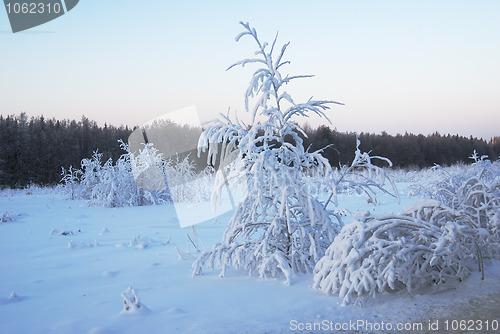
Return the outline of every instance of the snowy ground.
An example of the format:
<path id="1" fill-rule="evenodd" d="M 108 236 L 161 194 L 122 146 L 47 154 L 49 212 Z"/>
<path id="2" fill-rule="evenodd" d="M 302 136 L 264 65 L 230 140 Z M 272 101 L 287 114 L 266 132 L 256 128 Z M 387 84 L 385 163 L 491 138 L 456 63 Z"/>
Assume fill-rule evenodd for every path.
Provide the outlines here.
<path id="1" fill-rule="evenodd" d="M 489 327 L 487 331 L 461 331 L 465 333 L 500 333 L 500 329 L 492 329 L 500 318 L 500 262 L 492 261 L 486 268 L 486 278 L 482 281 L 479 273 L 475 273 L 465 283 L 418 295 L 388 294 L 378 300 L 362 299 L 357 305 L 340 306 L 340 298 L 329 297 L 311 288 L 312 276 L 297 276 L 290 287 L 279 281 L 264 281 L 251 278 L 240 272 L 228 272 L 225 278 L 218 278 L 218 272 L 209 272 L 202 276 L 191 278 L 191 267 L 196 251 L 187 236 L 194 237 L 190 228 L 180 228 L 170 208 L 165 206 L 134 207 L 108 209 L 89 207 L 82 201 L 68 201 L 54 190 L 41 189 L 33 192 L 5 190 L 0 192 L 0 214 L 9 212 L 5 219 L 0 218 L 0 333 L 309 333 L 369 333 L 399 333 L 410 332 L 396 327 L 416 328 L 418 333 L 443 333 L 447 325 L 450 333 L 455 332 L 460 320 L 475 321 L 466 323 L 470 328 Z M 229 214 L 215 222 L 211 221 L 196 225 L 196 231 L 204 246 L 208 248 L 221 239 Z M 143 306 L 136 312 L 123 313 L 123 301 L 121 294 L 130 286 L 134 288 Z M 399 208 L 390 198 L 382 198 L 382 205 L 375 210 L 381 212 L 398 212 Z M 354 198 L 343 201 L 352 211 L 367 206 L 365 198 Z M 402 207 L 414 200 L 403 196 Z M 185 259 L 180 259 L 178 250 Z"/>

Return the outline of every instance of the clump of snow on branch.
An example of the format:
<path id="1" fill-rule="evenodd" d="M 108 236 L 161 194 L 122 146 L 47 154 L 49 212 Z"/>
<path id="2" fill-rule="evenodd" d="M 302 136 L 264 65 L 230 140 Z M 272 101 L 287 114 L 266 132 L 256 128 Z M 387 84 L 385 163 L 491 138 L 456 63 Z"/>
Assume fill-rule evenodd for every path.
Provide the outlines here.
<path id="1" fill-rule="evenodd" d="M 191 226 L 191 233 L 186 233 L 186 238 L 187 250 L 183 250 L 175 246 L 175 251 L 177 255 L 179 260 L 183 260 L 192 259 L 194 253 L 197 257 L 201 252 L 206 250 L 205 246 L 195 229 L 194 226 Z"/>
<path id="2" fill-rule="evenodd" d="M 221 242 L 215 245 L 212 250 L 203 253 L 193 265 L 194 274 L 201 274 L 203 267 L 222 268 L 221 276 L 225 275 L 227 267 L 246 270 L 249 274 L 265 278 L 284 278 L 289 282 L 293 274 L 311 272 L 341 228 L 340 215 L 328 209 L 328 204 L 317 200 L 327 184 L 333 196 L 338 193 L 337 188 L 341 185 L 372 194 L 371 187 L 382 188 L 384 177 L 382 171 L 371 164 L 371 156 L 358 150 L 353 165 L 334 172 L 328 162 L 321 154 L 321 150 L 312 152 L 304 148 L 301 136 L 305 136 L 303 130 L 293 121 L 293 117 L 316 114 L 327 119 L 324 111 L 328 109 L 330 104 L 341 104 L 333 101 L 310 99 L 303 103 L 296 103 L 283 88 L 294 79 L 312 77 L 308 75 L 291 76 L 282 74 L 282 68 L 289 63 L 283 57 L 289 43 L 277 48 L 277 36 L 271 44 L 261 42 L 255 29 L 247 23 L 241 23 L 245 30 L 237 37 L 237 41 L 244 36 L 250 36 L 257 45 L 256 58 L 246 59 L 233 64 L 230 68 L 255 63 L 261 66 L 254 72 L 245 96 L 246 111 L 252 115 L 252 124 L 248 127 L 237 119 L 233 122 L 227 114 L 214 121 L 200 136 L 199 149 L 209 147 L 208 162 L 214 165 L 219 157 L 222 165 L 228 155 L 237 152 L 238 156 L 229 174 L 233 183 L 243 183 L 247 189 L 246 195 L 238 205 Z M 216 186 L 213 197 L 217 197 L 225 183 L 220 181 Z M 361 174 L 356 177 L 351 175 L 361 169 L 366 170 L 367 174 Z M 372 181 L 376 174 L 379 181 Z"/>

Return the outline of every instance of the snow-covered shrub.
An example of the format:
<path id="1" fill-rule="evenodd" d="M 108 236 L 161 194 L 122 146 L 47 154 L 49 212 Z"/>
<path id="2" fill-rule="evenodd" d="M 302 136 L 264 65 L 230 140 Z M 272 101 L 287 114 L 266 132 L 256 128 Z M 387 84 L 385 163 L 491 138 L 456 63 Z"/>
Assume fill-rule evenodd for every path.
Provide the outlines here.
<path id="1" fill-rule="evenodd" d="M 371 156 L 366 152 L 361 152 L 359 147 L 361 143 L 357 137 L 355 156 L 350 165 L 342 165 L 331 173 L 330 177 L 327 181 L 331 194 L 327 201 L 326 206 L 333 200 L 334 205 L 338 207 L 337 195 L 342 193 L 353 194 L 365 194 L 369 203 L 377 204 L 377 197 L 380 192 L 384 192 L 393 196 L 399 201 L 399 195 L 396 186 L 391 177 L 388 176 L 384 168 L 377 166 L 372 163 L 373 160 L 379 160 L 385 162 L 391 168 L 393 163 L 387 158 L 378 156 Z M 386 189 L 388 184 L 391 189 Z"/>
<path id="2" fill-rule="evenodd" d="M 171 195 L 175 202 L 200 202 L 209 200 L 211 195 L 213 182 L 215 175 L 213 167 L 209 166 L 197 174 L 193 161 L 187 156 L 181 159 L 177 155 L 175 159 L 170 159 L 165 162 L 167 180 Z"/>
<path id="3" fill-rule="evenodd" d="M 305 135 L 302 130 L 292 119 L 297 116 L 306 116 L 311 112 L 326 118 L 324 112 L 333 101 L 321 101 L 310 99 L 303 103 L 296 103 L 283 87 L 293 80 L 310 76 L 290 76 L 281 74 L 282 67 L 290 62 L 282 60 L 289 42 L 276 52 L 276 37 L 271 45 L 260 41 L 255 30 L 246 23 L 241 23 L 245 29 L 236 39 L 249 35 L 258 44 L 257 58 L 239 61 L 230 67 L 255 63 L 264 65 L 254 72 L 245 96 L 246 111 L 252 114 L 252 125 L 248 127 L 239 121 L 234 122 L 227 116 L 223 116 L 202 133 L 199 142 L 199 148 L 209 148 L 208 158 L 215 165 L 218 154 L 221 162 L 230 153 L 239 148 L 238 157 L 234 165 L 236 178 L 247 186 L 247 193 L 239 204 L 227 227 L 222 241 L 214 246 L 212 250 L 203 253 L 193 265 L 194 274 L 201 274 L 204 266 L 222 268 L 222 276 L 227 266 L 246 270 L 251 275 L 257 275 L 262 278 L 286 278 L 289 282 L 291 274 L 310 272 L 340 229 L 338 222 L 333 222 L 324 205 L 315 198 L 315 191 L 307 181 L 307 177 L 320 178 L 330 177 L 331 169 L 328 162 L 318 151 L 310 152 L 304 148 L 300 134 Z M 217 185 L 214 197 L 218 195 L 225 183 L 221 182 Z M 252 98 L 255 102 L 253 108 L 248 107 Z"/>
<path id="4" fill-rule="evenodd" d="M 470 158 L 475 162 L 470 165 L 459 164 L 447 167 L 436 165 L 429 169 L 421 171 L 409 187 L 413 190 L 410 193 L 411 196 L 417 196 L 423 198 L 430 198 L 435 199 L 445 204 L 450 205 L 456 198 L 455 194 L 458 188 L 462 186 L 465 182 L 471 178 L 481 175 L 481 179 L 487 182 L 491 182 L 500 177 L 500 161 L 492 162 L 485 156 L 479 157 L 475 150 Z"/>
<path id="5" fill-rule="evenodd" d="M 489 231 L 490 235 L 489 243 L 485 247 L 484 254 L 488 257 L 500 257 L 500 162 L 493 163 L 484 156 L 479 157 L 475 151 L 471 157 L 475 162 L 469 166 L 461 165 L 444 168 L 437 166 L 433 168 L 417 182 L 413 186 L 413 194 L 418 196 L 437 200 L 444 205 L 460 212 L 465 219 L 476 228 L 483 228 Z"/>
<path id="6" fill-rule="evenodd" d="M 171 197 L 174 202 L 196 202 L 207 201 L 210 197 L 212 186 L 211 182 L 214 176 L 214 169 L 210 166 L 196 174 L 196 167 L 193 160 L 188 156 L 180 159 L 178 155 L 174 158 L 164 159 L 163 155 L 150 143 L 139 150 L 139 154 L 129 153 L 132 169 L 136 183 L 148 193 L 147 190 L 164 190 L 166 183 Z"/>
<path id="7" fill-rule="evenodd" d="M 162 154 L 151 144 L 147 144 L 135 154 L 131 152 L 126 144 L 121 141 L 121 146 L 125 152 L 115 163 L 110 159 L 104 162 L 102 160 L 103 154 L 95 151 L 91 158 L 82 160 L 80 170 L 71 167 L 67 170 L 63 169 L 61 183 L 71 199 L 87 199 L 90 205 L 108 207 L 135 206 L 166 203 L 172 201 L 203 201 L 209 199 L 212 187 L 210 181 L 214 178 L 212 169 L 209 167 L 196 175 L 194 163 L 187 156 L 183 159 L 169 160 L 164 160 Z M 169 190 L 165 188 L 165 183 L 169 185 Z"/>
<path id="8" fill-rule="evenodd" d="M 105 162 L 97 175 L 98 182 L 92 188 L 89 201 L 90 205 L 95 206 L 113 207 L 132 206 L 137 206 L 145 204 L 145 200 L 142 189 L 136 187 L 131 170 L 131 166 L 127 156 L 122 156 L 114 165 L 111 159 Z"/>
<path id="9" fill-rule="evenodd" d="M 67 171 L 63 170 L 63 178 L 64 186 L 73 198 L 79 198 L 88 200 L 89 205 L 108 207 L 137 206 L 169 202 L 169 195 L 164 191 L 149 191 L 141 189 L 136 185 L 132 171 L 132 164 L 138 165 L 151 156 L 149 147 L 142 150 L 138 157 L 134 157 L 128 150 L 127 145 L 122 142 L 122 147 L 126 152 L 115 163 L 110 159 L 104 162 L 102 160 L 103 153 L 94 152 L 91 158 L 82 160 L 80 170 L 75 170 L 71 168 Z M 79 191 L 74 191 L 76 187 Z"/>
<path id="10" fill-rule="evenodd" d="M 136 153 L 130 151 L 129 147 L 122 143 L 122 145 L 125 149 L 127 153 L 127 158 L 130 163 L 135 183 L 139 188 L 147 190 L 162 190 L 165 186 L 165 168 L 162 154 L 151 144 L 144 144 L 144 147 Z"/>
<path id="11" fill-rule="evenodd" d="M 472 227 L 479 229 L 483 229 L 487 231 L 488 242 L 483 246 L 484 250 L 485 256 L 490 257 L 500 258 L 500 172 L 495 180 L 488 180 L 483 177 L 484 170 L 478 175 L 469 179 L 460 187 L 456 190 L 456 196 L 451 204 L 454 209 L 459 211 L 464 221 L 468 222 Z"/>
<path id="12" fill-rule="evenodd" d="M 81 163 L 81 167 L 80 186 L 81 184 L 80 194 L 83 199 L 90 199 L 94 188 L 99 182 L 101 172 L 103 168 L 103 164 L 102 159 L 103 154 L 95 150 L 91 158 L 82 159 Z"/>
<path id="13" fill-rule="evenodd" d="M 434 200 L 423 200 L 404 214 L 375 217 L 367 213 L 358 213 L 355 220 L 343 228 L 323 257 L 316 265 L 313 286 L 327 294 L 340 296 L 345 304 L 353 302 L 360 296 L 367 295 L 375 296 L 388 291 L 395 291 L 405 289 L 410 293 L 416 289 L 442 283 L 451 280 L 464 280 L 477 265 L 483 271 L 481 246 L 488 242 L 489 232 L 483 229 L 475 228 L 465 220 L 462 213 L 445 206 Z"/>
<path id="14" fill-rule="evenodd" d="M 70 166 L 67 171 L 63 166 L 62 169 L 62 179 L 59 181 L 62 183 L 64 190 L 68 193 L 69 197 L 73 200 L 82 197 L 79 193 L 81 189 L 80 184 L 81 174 L 82 174 L 81 170 L 74 168 Z"/>
<path id="15" fill-rule="evenodd" d="M 354 222 L 345 226 L 315 268 L 314 286 L 328 294 L 338 295 L 347 303 L 354 301 L 357 297 L 365 294 L 376 295 L 388 290 L 406 289 L 410 292 L 417 288 L 439 284 L 451 279 L 464 280 L 476 266 L 484 274 L 483 257 L 500 258 L 500 166 L 487 162 L 484 158 L 476 160 L 472 166 L 462 166 L 451 171 L 438 169 L 439 175 L 432 184 L 434 190 L 426 186 L 426 194 L 433 199 L 424 200 L 415 207 L 402 214 L 375 217 L 368 214 L 358 215 Z"/>

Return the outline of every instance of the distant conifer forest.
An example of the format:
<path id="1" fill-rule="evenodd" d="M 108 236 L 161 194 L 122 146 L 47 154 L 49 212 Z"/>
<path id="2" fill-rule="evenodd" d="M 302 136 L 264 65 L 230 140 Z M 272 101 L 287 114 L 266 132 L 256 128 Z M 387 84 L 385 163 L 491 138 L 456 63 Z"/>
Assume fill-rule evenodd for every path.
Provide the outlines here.
<path id="1" fill-rule="evenodd" d="M 126 152 L 120 147 L 119 140 L 126 142 L 134 129 L 126 126 L 115 126 L 108 124 L 101 126 L 84 116 L 79 120 L 65 120 L 47 119 L 42 116 L 28 118 L 24 112 L 18 115 L 0 116 L 0 188 L 23 188 L 30 185 L 51 186 L 58 184 L 61 178 L 61 168 L 79 167 L 82 159 L 91 157 L 94 151 L 102 152 L 104 160 L 111 159 L 115 161 Z M 313 151 L 326 147 L 323 153 L 333 167 L 349 163 L 354 157 L 357 135 L 361 142 L 360 149 L 375 155 L 387 157 L 393 162 L 394 167 L 417 169 L 437 164 L 445 166 L 460 163 L 471 163 L 470 157 L 475 150 L 479 156 L 486 155 L 492 160 L 498 160 L 500 153 L 500 136 L 492 138 L 488 141 L 481 139 L 456 135 L 442 135 L 436 132 L 428 136 L 405 133 L 393 136 L 384 132 L 380 134 L 339 132 L 327 126 L 312 128 L 306 125 L 303 129 L 307 136 L 303 136 L 304 146 Z M 198 135 L 200 131 L 194 131 L 193 127 L 179 126 L 171 123 L 171 130 L 189 137 Z M 195 150 L 192 158 L 199 164 L 206 163 L 205 159 L 197 159 Z M 197 138 L 185 138 L 191 142 L 197 142 Z"/>

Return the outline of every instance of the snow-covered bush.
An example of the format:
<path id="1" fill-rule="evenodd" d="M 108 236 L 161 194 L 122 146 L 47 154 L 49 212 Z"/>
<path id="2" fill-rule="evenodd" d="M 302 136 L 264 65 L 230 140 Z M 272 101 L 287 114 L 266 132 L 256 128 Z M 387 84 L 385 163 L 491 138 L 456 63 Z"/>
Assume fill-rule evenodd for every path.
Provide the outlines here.
<path id="1" fill-rule="evenodd" d="M 79 195 L 79 191 L 81 190 L 80 183 L 81 174 L 81 170 L 74 168 L 70 166 L 67 171 L 63 166 L 62 169 L 62 178 L 60 181 L 63 185 L 64 188 L 72 200 L 82 197 L 80 193 Z"/>
<path id="2" fill-rule="evenodd" d="M 485 156 L 479 157 L 475 150 L 470 158 L 475 162 L 469 165 L 459 164 L 447 167 L 436 165 L 429 169 L 420 171 L 417 176 L 412 179 L 411 190 L 410 195 L 425 198 L 432 198 L 449 205 L 456 199 L 455 196 L 457 189 L 463 185 L 469 179 L 481 175 L 481 179 L 487 182 L 491 182 L 500 176 L 500 160 L 493 163 Z"/>
<path id="3" fill-rule="evenodd" d="M 213 182 L 215 175 L 215 171 L 212 166 L 208 166 L 199 173 L 196 173 L 195 165 L 187 156 L 181 159 L 177 155 L 175 159 L 170 159 L 165 162 L 166 172 L 170 192 L 172 197 L 175 202 L 200 202 L 209 200 L 211 195 Z"/>
<path id="4" fill-rule="evenodd" d="M 500 164 L 499 160 L 493 163 L 484 156 L 479 157 L 475 151 L 471 157 L 475 163 L 468 166 L 460 165 L 444 168 L 437 166 L 433 168 L 413 184 L 413 195 L 437 200 L 444 205 L 461 212 L 464 218 L 475 227 L 487 229 L 491 235 L 490 240 L 485 250 L 485 255 L 489 257 L 496 257 L 500 256 L 499 244 L 500 240 Z"/>
<path id="5" fill-rule="evenodd" d="M 71 199 L 87 199 L 90 205 L 108 207 L 135 206 L 166 203 L 172 201 L 201 201 L 209 199 L 212 186 L 210 182 L 213 178 L 213 173 L 209 167 L 198 174 L 194 172 L 195 166 L 188 156 L 183 159 L 169 160 L 164 160 L 162 154 L 151 144 L 147 144 L 135 154 L 131 152 L 126 144 L 121 141 L 121 145 L 125 152 L 115 163 L 110 159 L 104 162 L 102 160 L 103 154 L 95 151 L 91 158 L 82 160 L 80 170 L 71 167 L 67 170 L 63 169 L 61 183 Z M 165 189 L 165 180 L 168 185 L 170 189 Z"/>
<path id="6" fill-rule="evenodd" d="M 95 206 L 113 207 L 136 206 L 147 204 L 147 200 L 142 190 L 136 186 L 131 170 L 131 165 L 129 160 L 129 156 L 122 156 L 114 165 L 111 159 L 105 162 L 97 175 L 98 182 L 92 188 L 89 201 L 90 205 Z"/>
<path id="7" fill-rule="evenodd" d="M 102 163 L 102 153 L 95 152 L 91 159 L 83 159 L 81 164 L 82 168 L 80 185 L 82 186 L 82 197 L 88 200 L 89 205 L 96 206 L 110 207 L 137 206 L 152 204 L 168 200 L 167 195 L 163 194 L 159 191 L 146 191 L 137 187 L 134 178 L 132 171 L 132 164 L 135 158 L 130 153 L 126 144 L 122 143 L 122 147 L 127 153 L 123 154 L 115 163 L 110 159 Z M 145 149 L 143 155 L 150 153 Z"/>
<path id="8" fill-rule="evenodd" d="M 368 214 L 359 214 L 354 221 L 344 227 L 315 268 L 314 287 L 330 295 L 339 295 L 345 303 L 349 303 L 366 294 L 375 296 L 386 291 L 405 289 L 410 292 L 418 288 L 439 284 L 452 279 L 464 280 L 477 266 L 484 276 L 483 257 L 500 257 L 500 175 L 498 167 L 483 160 L 468 170 L 451 174 L 447 173 L 449 179 L 439 178 L 433 185 L 436 190 L 426 193 L 435 198 L 421 201 L 414 207 L 401 214 L 375 217 Z"/>
<path id="9" fill-rule="evenodd" d="M 464 280 L 477 265 L 482 271 L 482 257 L 480 246 L 487 242 L 488 232 L 483 229 L 474 228 L 464 220 L 462 214 L 433 200 L 424 200 L 404 214 L 375 217 L 368 213 L 358 214 L 353 222 L 345 226 L 328 249 L 325 256 L 316 264 L 313 288 L 317 288 L 330 295 L 337 295 L 342 298 L 344 303 L 354 302 L 358 297 L 365 295 L 375 296 L 385 292 L 405 289 L 410 293 L 416 289 L 453 280 Z"/>
<path id="10" fill-rule="evenodd" d="M 235 165 L 237 177 L 247 186 L 247 193 L 236 209 L 221 243 L 216 244 L 212 250 L 203 253 L 193 265 L 194 274 L 201 274 L 203 266 L 222 267 L 222 276 L 227 266 L 243 269 L 262 278 L 283 277 L 288 281 L 293 273 L 310 272 L 341 227 L 332 221 L 323 205 L 314 196 L 313 190 L 305 180 L 308 175 L 321 178 L 329 176 L 331 170 L 327 160 L 318 152 L 305 151 L 300 134 L 304 134 L 302 130 L 292 119 L 297 116 L 307 116 L 310 112 L 326 117 L 323 112 L 332 101 L 309 100 L 303 103 L 296 103 L 283 87 L 293 80 L 310 76 L 283 76 L 280 71 L 289 62 L 282 59 L 289 42 L 276 52 L 277 35 L 271 45 L 260 41 L 255 30 L 247 23 L 241 23 L 245 29 L 235 40 L 247 35 L 253 38 L 258 47 L 257 58 L 241 60 L 230 67 L 252 63 L 264 64 L 254 72 L 245 96 L 246 111 L 252 114 L 252 124 L 249 128 L 239 121 L 232 122 L 228 116 L 223 116 L 202 133 L 198 147 L 209 148 L 208 158 L 214 165 L 219 153 L 221 162 L 234 150 L 239 149 L 238 157 Z M 221 181 L 217 186 L 214 196 L 218 194 L 224 185 Z M 251 110 L 249 103 L 252 98 L 256 101 Z M 221 153 L 217 151 L 221 143 Z M 263 118 L 259 123 L 257 117 Z"/>
<path id="11" fill-rule="evenodd" d="M 71 169 L 64 175 L 62 180 L 66 189 L 71 192 L 73 199 L 78 192 L 79 198 L 88 200 L 89 205 L 94 206 L 112 207 L 133 206 L 137 206 L 160 203 L 170 200 L 167 194 L 161 191 L 146 191 L 136 186 L 132 169 L 132 163 L 144 158 L 149 152 L 146 149 L 140 157 L 136 159 L 128 151 L 128 147 L 122 142 L 122 147 L 127 153 L 123 154 L 115 163 L 110 159 L 104 162 L 102 160 L 102 153 L 94 152 L 93 156 L 89 159 L 83 159 L 81 163 L 81 169 L 76 172 Z M 79 191 L 75 193 L 76 181 L 72 175 L 79 176 Z"/>
<path id="12" fill-rule="evenodd" d="M 98 185 L 100 177 L 101 172 L 104 167 L 103 165 L 102 158 L 103 154 L 95 151 L 91 158 L 86 158 L 81 160 L 80 179 L 80 183 L 81 187 L 80 194 L 83 199 L 89 199 L 91 198 L 94 187 Z M 107 166 L 111 165 L 110 161 Z M 63 180 L 65 179 L 63 175 Z"/>
<path id="13" fill-rule="evenodd" d="M 361 152 L 359 147 L 361 143 L 359 139 L 356 139 L 356 149 L 354 158 L 350 165 L 342 165 L 337 169 L 333 170 L 327 182 L 331 190 L 331 194 L 327 201 L 326 206 L 333 200 L 336 207 L 338 206 L 337 195 L 342 193 L 353 194 L 365 194 L 369 203 L 377 204 L 377 197 L 381 191 L 395 197 L 399 202 L 399 195 L 396 186 L 391 177 L 388 176 L 385 169 L 372 163 L 373 160 L 379 160 L 385 162 L 391 168 L 393 163 L 387 158 L 378 156 L 371 156 L 366 152 Z M 386 185 L 390 185 L 388 190 Z"/>
<path id="14" fill-rule="evenodd" d="M 464 221 L 468 222 L 472 227 L 479 229 L 485 229 L 488 233 L 488 242 L 483 246 L 484 252 L 486 257 L 500 258 L 500 170 L 497 170 L 497 175 L 496 179 L 489 179 L 485 176 L 488 171 L 484 170 L 477 175 L 470 178 L 459 187 L 456 192 L 456 196 L 450 205 L 456 210 L 459 211 Z"/>
<path id="15" fill-rule="evenodd" d="M 161 190 L 165 188 L 165 167 L 162 154 L 151 144 L 144 144 L 144 148 L 139 149 L 137 153 L 131 152 L 128 146 L 124 147 L 127 152 L 126 158 L 130 162 L 132 174 L 136 185 L 141 189 L 150 190 Z"/>
<path id="16" fill-rule="evenodd" d="M 177 154 L 175 158 L 164 159 L 163 155 L 150 143 L 145 145 L 143 149 L 140 149 L 138 154 L 129 153 L 135 181 L 142 188 L 146 190 L 164 190 L 167 183 L 169 195 L 174 202 L 199 202 L 209 200 L 212 188 L 212 183 L 214 176 L 214 169 L 209 166 L 197 173 L 194 161 L 190 159 L 189 155 L 181 159 Z"/>

